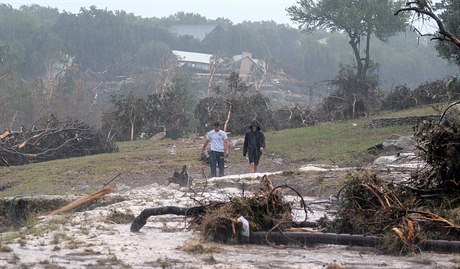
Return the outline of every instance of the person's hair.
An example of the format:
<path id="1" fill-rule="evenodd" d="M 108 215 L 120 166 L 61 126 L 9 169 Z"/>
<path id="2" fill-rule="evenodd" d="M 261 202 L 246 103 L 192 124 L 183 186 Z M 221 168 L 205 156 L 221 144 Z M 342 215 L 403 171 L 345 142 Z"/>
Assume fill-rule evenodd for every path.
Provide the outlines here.
<path id="1" fill-rule="evenodd" d="M 219 127 L 220 125 L 220 123 L 218 122 L 214 122 L 213 125 L 215 127 Z"/>

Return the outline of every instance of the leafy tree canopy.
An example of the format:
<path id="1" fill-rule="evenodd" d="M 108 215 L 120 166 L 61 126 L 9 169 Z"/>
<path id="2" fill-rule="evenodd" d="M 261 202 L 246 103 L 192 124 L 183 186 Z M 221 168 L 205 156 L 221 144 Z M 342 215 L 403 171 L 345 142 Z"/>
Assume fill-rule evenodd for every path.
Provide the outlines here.
<path id="1" fill-rule="evenodd" d="M 346 32 L 349 37 L 349 42 L 353 50 L 357 67 L 357 77 L 365 79 L 370 66 L 370 58 L 369 45 L 372 34 L 383 41 L 397 32 L 404 29 L 406 17 L 396 17 L 392 14 L 396 7 L 400 5 L 400 1 L 384 0 L 323 0 L 319 1 L 307 0 L 302 0 L 298 2 L 299 6 L 291 6 L 287 10 L 292 20 L 299 23 L 301 29 L 309 33 L 324 29 L 332 31 L 341 31 Z M 364 51 L 365 57 L 361 57 L 360 44 L 362 37 L 365 37 L 365 44 Z"/>

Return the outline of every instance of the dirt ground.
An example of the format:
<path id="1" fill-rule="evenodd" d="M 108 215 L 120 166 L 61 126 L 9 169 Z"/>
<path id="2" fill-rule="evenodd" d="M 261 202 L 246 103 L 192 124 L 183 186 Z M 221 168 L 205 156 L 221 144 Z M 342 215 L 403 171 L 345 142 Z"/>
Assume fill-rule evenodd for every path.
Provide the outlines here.
<path id="1" fill-rule="evenodd" d="M 260 178 L 266 174 L 275 186 L 286 184 L 298 190 L 304 197 L 314 212 L 307 217 L 311 221 L 331 213 L 331 198 L 342 185 L 345 175 L 357 168 L 301 164 L 287 164 L 280 158 L 268 154 L 262 159 L 258 174 L 247 174 L 248 168 L 244 160 L 230 163 L 226 171 L 227 177 L 208 179 L 209 167 L 198 164 L 188 167 L 189 186 L 181 186 L 177 184 L 168 184 L 165 170 L 149 176 L 133 173 L 131 178 L 122 177 L 113 182 L 117 189 L 98 203 L 83 210 L 52 216 L 43 215 L 38 217 L 32 227 L 21 231 L 0 234 L 0 268 L 88 268 L 92 269 L 125 268 L 449 268 L 460 268 L 460 258 L 458 254 L 442 253 L 422 253 L 411 256 L 393 256 L 383 255 L 373 248 L 330 245 L 296 246 L 279 245 L 273 246 L 221 244 L 205 241 L 198 232 L 188 229 L 188 222 L 184 217 L 172 215 L 151 217 L 143 228 L 137 233 L 130 232 L 130 225 L 133 217 L 138 215 L 145 208 L 175 205 L 186 207 L 197 205 L 196 201 L 205 200 L 225 201 L 244 192 L 248 195 L 259 190 Z M 412 166 L 395 162 L 395 166 L 375 167 L 370 163 L 364 165 L 388 177 L 397 177 L 403 179 L 410 174 Z M 294 206 L 293 216 L 297 220 L 303 220 L 305 216 L 299 207 Z M 294 205 L 298 202 L 296 196 L 286 192 L 286 199 L 292 199 Z M 241 154 L 236 149 L 232 154 Z"/>

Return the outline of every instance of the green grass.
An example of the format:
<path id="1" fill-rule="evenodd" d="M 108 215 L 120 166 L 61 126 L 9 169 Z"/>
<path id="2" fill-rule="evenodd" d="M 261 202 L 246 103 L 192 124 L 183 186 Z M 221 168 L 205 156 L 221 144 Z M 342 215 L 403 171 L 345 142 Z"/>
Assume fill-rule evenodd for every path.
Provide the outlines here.
<path id="1" fill-rule="evenodd" d="M 438 115 L 442 114 L 443 110 L 447 108 L 447 104 L 435 104 L 433 105 L 429 105 L 418 107 L 403 110 L 399 111 L 382 111 L 375 115 L 373 115 L 373 118 L 378 118 L 399 117 L 406 117 L 419 116 L 434 115 Z"/>
<path id="2" fill-rule="evenodd" d="M 354 154 L 365 151 L 368 148 L 381 143 L 393 134 L 404 135 L 408 135 L 412 134 L 412 126 L 398 126 L 383 128 L 370 128 L 351 121 L 342 123 L 328 123 L 302 128 L 267 133 L 267 143 L 270 151 L 278 155 L 283 156 L 294 162 L 313 162 L 329 164 L 335 164 L 344 162 Z M 353 123 L 358 124 L 353 127 Z"/>
<path id="3" fill-rule="evenodd" d="M 74 193 L 81 193 L 82 186 L 89 185 L 103 185 L 111 179 L 121 173 L 123 178 L 128 178 L 134 174 L 145 176 L 166 174 L 164 176 L 166 179 L 177 167 L 177 162 L 181 165 L 188 164 L 196 160 L 198 149 L 177 149 L 177 153 L 172 160 L 168 144 L 173 142 L 166 140 L 159 141 L 147 140 L 142 141 L 124 142 L 117 143 L 119 147 L 119 152 L 114 153 L 102 154 L 43 162 L 20 166 L 4 167 L 0 167 L 0 176 L 2 185 L 7 185 L 11 184 L 15 185 L 0 192 L 0 197 L 9 197 L 25 193 L 30 195 L 37 194 L 63 194 L 63 189 L 70 190 L 69 185 L 73 186 L 77 189 Z M 96 189 L 87 189 L 88 192 L 96 191 Z M 159 160 L 152 163 L 152 159 Z"/>
<path id="4" fill-rule="evenodd" d="M 371 128 L 369 127 L 373 118 L 402 117 L 432 115 L 440 114 L 430 106 L 426 106 L 397 112 L 382 112 L 372 117 L 336 123 L 324 123 L 308 127 L 271 132 L 266 132 L 267 146 L 269 151 L 285 158 L 293 162 L 311 162 L 327 164 L 338 164 L 343 163 L 361 152 L 384 141 L 393 135 L 406 135 L 408 136 L 413 134 L 413 126 L 394 126 L 383 128 Z"/>

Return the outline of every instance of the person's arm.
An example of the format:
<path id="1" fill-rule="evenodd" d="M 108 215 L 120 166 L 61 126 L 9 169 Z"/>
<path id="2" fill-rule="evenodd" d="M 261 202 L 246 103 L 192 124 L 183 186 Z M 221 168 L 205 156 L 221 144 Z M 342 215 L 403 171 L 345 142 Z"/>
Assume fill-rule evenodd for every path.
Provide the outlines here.
<path id="1" fill-rule="evenodd" d="M 204 152 L 207 147 L 209 143 L 209 139 L 207 139 L 203 145 L 201 153 L 202 152 Z"/>
<path id="2" fill-rule="evenodd" d="M 265 143 L 265 137 L 263 133 L 261 131 L 260 144 L 260 149 L 259 149 L 261 153 L 263 153 L 265 149 L 266 144 Z"/>

